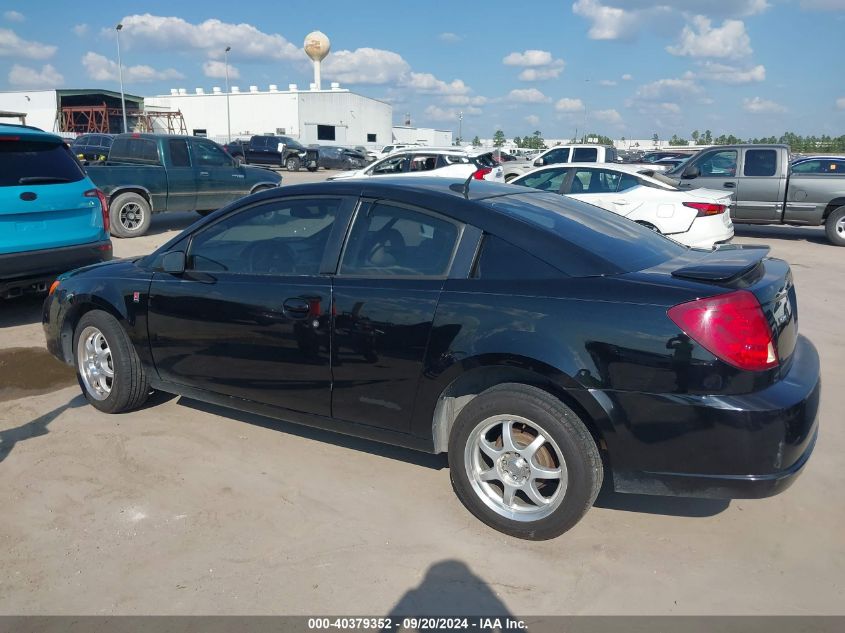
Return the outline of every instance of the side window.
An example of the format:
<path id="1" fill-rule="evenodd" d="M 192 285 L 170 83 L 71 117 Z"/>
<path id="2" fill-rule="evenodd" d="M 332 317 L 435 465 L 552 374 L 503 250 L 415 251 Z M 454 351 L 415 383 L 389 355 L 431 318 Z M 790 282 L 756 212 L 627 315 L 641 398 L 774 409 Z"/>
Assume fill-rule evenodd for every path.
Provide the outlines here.
<path id="1" fill-rule="evenodd" d="M 517 183 L 528 187 L 545 191 L 558 192 L 570 168 L 554 168 L 543 170 L 527 175 Z"/>
<path id="2" fill-rule="evenodd" d="M 828 173 L 840 174 L 845 173 L 845 161 L 826 161 L 826 168 L 825 172 Z"/>
<path id="3" fill-rule="evenodd" d="M 380 202 L 374 204 L 367 210 L 361 209 L 357 215 L 350 232 L 340 268 L 340 274 L 360 276 L 387 277 L 392 276 L 442 276 L 447 274 L 460 233 L 459 226 L 448 220 L 410 209 Z"/>
<path id="4" fill-rule="evenodd" d="M 770 149 L 760 149 L 754 150 L 750 149 L 745 151 L 745 161 L 743 171 L 744 176 L 766 177 L 775 175 L 777 163 L 777 155 L 776 150 Z"/>
<path id="5" fill-rule="evenodd" d="M 420 154 L 411 156 L 410 164 L 408 171 L 415 172 L 428 171 L 436 169 L 437 155 L 422 155 Z"/>
<path id="6" fill-rule="evenodd" d="M 131 137 L 120 137 L 114 141 L 110 154 L 110 161 L 127 162 L 145 164 L 159 164 L 158 148 L 156 140 Z"/>
<path id="7" fill-rule="evenodd" d="M 620 175 L 616 172 L 598 169 L 581 169 L 576 171 L 573 179 L 570 193 L 581 193 L 598 194 L 616 192 L 619 181 Z"/>
<path id="8" fill-rule="evenodd" d="M 168 144 L 171 160 L 171 165 L 174 167 L 190 167 L 191 165 L 190 158 L 186 141 L 182 139 L 169 139 Z"/>
<path id="9" fill-rule="evenodd" d="M 805 161 L 799 164 L 795 165 L 791 170 L 795 173 L 821 173 L 821 161 L 817 160 L 811 160 L 809 161 Z"/>
<path id="10" fill-rule="evenodd" d="M 597 162 L 598 158 L 598 152 L 597 148 L 575 148 L 573 152 L 573 157 L 572 162 Z"/>
<path id="11" fill-rule="evenodd" d="M 698 164 L 700 171 L 700 176 L 705 177 L 732 177 L 736 176 L 736 170 L 737 154 L 736 150 L 725 150 L 710 153 L 703 157 Z"/>
<path id="12" fill-rule="evenodd" d="M 569 160 L 570 148 L 562 148 L 560 149 L 554 149 L 548 152 L 543 158 L 543 163 L 546 165 L 562 163 L 567 163 Z"/>
<path id="13" fill-rule="evenodd" d="M 401 173 L 405 170 L 405 164 L 407 161 L 407 155 L 402 154 L 390 157 L 372 167 L 371 173 L 374 175 L 381 175 Z"/>
<path id="14" fill-rule="evenodd" d="M 237 213 L 210 226 L 193 237 L 188 253 L 188 268 L 195 271 L 283 275 L 319 275 L 320 266 L 333 224 L 342 203 L 342 199 L 282 199 Z"/>
<path id="15" fill-rule="evenodd" d="M 472 273 L 473 278 L 485 280 L 496 279 L 522 279 L 529 280 L 559 278 L 566 276 L 553 267 L 521 249 L 493 235 L 485 235 L 483 242 Z"/>
<path id="16" fill-rule="evenodd" d="M 232 161 L 222 148 L 212 142 L 204 140 L 195 140 L 193 145 L 198 166 L 203 166 L 207 167 L 214 166 L 232 166 Z"/>
<path id="17" fill-rule="evenodd" d="M 451 154 L 442 154 L 441 157 L 444 165 L 461 164 L 466 164 L 470 162 L 469 158 L 467 156 Z"/>
<path id="18" fill-rule="evenodd" d="M 618 185 L 616 191 L 620 192 L 628 190 L 640 185 L 641 183 L 637 177 L 631 174 L 621 173 L 620 176 Z"/>
<path id="19" fill-rule="evenodd" d="M 104 136 L 103 139 L 103 146 L 107 148 L 111 147 L 113 141 L 113 137 L 109 136 Z"/>

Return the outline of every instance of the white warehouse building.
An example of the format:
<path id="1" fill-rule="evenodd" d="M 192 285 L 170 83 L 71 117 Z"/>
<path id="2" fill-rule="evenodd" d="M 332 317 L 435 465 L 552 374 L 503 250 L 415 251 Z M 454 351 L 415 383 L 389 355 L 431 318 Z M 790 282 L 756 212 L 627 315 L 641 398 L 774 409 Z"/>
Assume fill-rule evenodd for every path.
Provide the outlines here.
<path id="1" fill-rule="evenodd" d="M 144 98 L 145 109 L 162 108 L 182 112 L 189 134 L 205 135 L 219 142 L 226 142 L 230 129 L 232 139 L 248 137 L 257 134 L 281 134 L 293 136 L 305 145 L 314 143 L 327 144 L 379 146 L 393 142 L 392 123 L 393 107 L 388 103 L 351 92 L 333 83 L 330 90 L 301 90 L 293 83 L 285 91 L 272 84 L 265 92 L 254 86 L 243 92 L 233 85 L 228 95 L 216 86 L 210 93 L 199 87 L 192 94 L 184 89 L 172 89 L 171 94 Z"/>

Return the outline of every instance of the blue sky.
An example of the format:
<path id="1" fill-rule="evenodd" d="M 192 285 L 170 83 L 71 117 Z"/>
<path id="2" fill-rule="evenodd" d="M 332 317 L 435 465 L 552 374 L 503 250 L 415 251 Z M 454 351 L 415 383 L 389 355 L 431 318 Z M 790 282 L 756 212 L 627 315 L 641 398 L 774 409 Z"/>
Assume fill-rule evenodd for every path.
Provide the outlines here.
<path id="1" fill-rule="evenodd" d="M 339 80 L 343 86 L 393 103 L 395 123 L 409 111 L 414 124 L 458 130 L 457 112 L 463 112 L 463 137 L 489 137 L 499 128 L 510 138 L 540 130 L 546 138 L 565 138 L 584 128 L 616 138 L 687 136 L 694 129 L 751 137 L 793 132 L 838 135 L 845 133 L 845 73 L 840 43 L 845 25 L 845 0 L 676 0 L 664 3 L 642 0 L 572 0 L 560 2 L 445 2 L 430 0 L 426 3 L 305 1 L 243 2 L 204 0 L 86 3 L 5 0 L 0 3 L 0 89 L 90 87 L 117 89 L 113 26 L 120 20 L 126 25 L 121 36 L 126 91 L 142 95 L 169 93 L 169 89 L 222 86 L 223 50 L 229 44 L 232 85 L 266 88 L 268 84 L 308 86 L 312 73 L 301 47 L 305 34 L 319 28 L 331 38 L 332 52 L 323 67 L 324 81 Z"/>

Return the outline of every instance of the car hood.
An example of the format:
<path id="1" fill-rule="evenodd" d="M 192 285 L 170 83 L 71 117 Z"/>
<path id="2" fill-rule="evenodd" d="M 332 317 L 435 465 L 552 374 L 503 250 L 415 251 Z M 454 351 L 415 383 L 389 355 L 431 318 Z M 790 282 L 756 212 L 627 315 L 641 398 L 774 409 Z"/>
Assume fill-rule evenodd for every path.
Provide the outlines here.
<path id="1" fill-rule="evenodd" d="M 327 179 L 329 180 L 343 180 L 357 178 L 366 177 L 363 168 L 359 170 L 354 170 L 335 175 Z"/>

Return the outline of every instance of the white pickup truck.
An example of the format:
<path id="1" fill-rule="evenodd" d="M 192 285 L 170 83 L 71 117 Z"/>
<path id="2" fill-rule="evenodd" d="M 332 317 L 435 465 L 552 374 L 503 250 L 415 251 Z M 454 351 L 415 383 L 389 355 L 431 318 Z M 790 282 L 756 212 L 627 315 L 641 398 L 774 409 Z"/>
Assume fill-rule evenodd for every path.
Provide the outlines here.
<path id="1" fill-rule="evenodd" d="M 615 148 L 608 145 L 586 144 L 574 144 L 570 145 L 559 145 L 544 151 L 532 160 L 510 161 L 504 165 L 504 181 L 509 182 L 535 168 L 560 163 L 618 163 L 618 156 Z"/>

